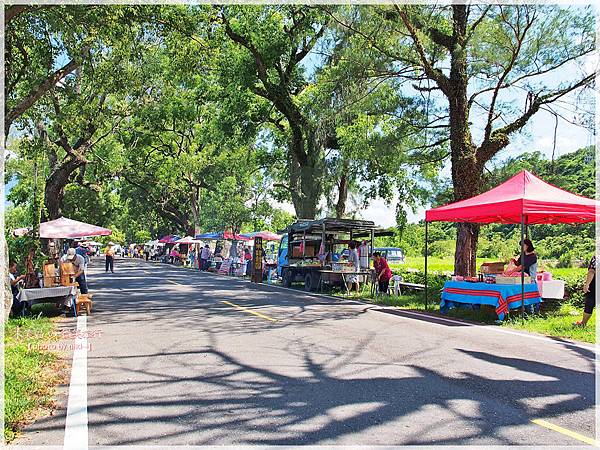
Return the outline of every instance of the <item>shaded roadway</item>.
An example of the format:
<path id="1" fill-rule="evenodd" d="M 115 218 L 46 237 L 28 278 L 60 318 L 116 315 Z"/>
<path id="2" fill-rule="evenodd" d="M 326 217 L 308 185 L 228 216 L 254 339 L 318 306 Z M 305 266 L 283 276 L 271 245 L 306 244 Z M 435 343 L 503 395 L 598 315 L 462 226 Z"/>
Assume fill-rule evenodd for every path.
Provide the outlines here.
<path id="1" fill-rule="evenodd" d="M 530 422 L 539 418 L 589 437 L 594 437 L 594 352 L 587 347 L 529 339 L 527 335 L 502 333 L 483 327 L 404 314 L 384 314 L 392 310 L 309 295 L 305 293 L 253 285 L 243 281 L 154 263 L 118 259 L 115 274 L 103 274 L 98 265 L 91 270 L 90 283 L 95 294 L 93 315 L 88 319 L 88 329 L 99 332 L 88 355 L 89 445 L 334 444 L 580 445 L 579 441 Z M 34 425 L 49 443 L 60 438 L 61 420 L 50 417 Z M 270 321 L 223 303 L 224 300 L 277 320 Z"/>

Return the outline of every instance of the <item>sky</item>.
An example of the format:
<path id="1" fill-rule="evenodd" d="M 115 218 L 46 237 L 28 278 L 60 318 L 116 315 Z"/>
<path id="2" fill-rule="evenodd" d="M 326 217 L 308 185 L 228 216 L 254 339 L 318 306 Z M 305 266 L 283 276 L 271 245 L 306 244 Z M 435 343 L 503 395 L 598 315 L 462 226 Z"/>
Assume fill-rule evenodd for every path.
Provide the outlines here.
<path id="1" fill-rule="evenodd" d="M 539 151 L 550 159 L 553 151 L 556 120 L 554 115 L 542 110 L 535 114 L 521 131 L 510 136 L 510 144 L 485 166 L 490 168 L 508 158 L 517 156 L 523 153 Z M 592 73 L 600 69 L 598 55 L 594 54 L 586 58 L 580 67 L 579 62 L 571 62 L 550 73 L 530 79 L 531 84 L 541 83 L 549 88 L 554 88 L 570 84 L 574 80 L 581 79 L 582 73 Z M 583 147 L 595 144 L 595 137 L 591 131 L 559 118 L 556 139 L 555 158 Z M 373 220 L 378 226 L 391 227 L 396 225 L 396 212 L 397 197 L 388 205 L 381 199 L 372 201 L 368 207 L 360 212 L 360 218 Z M 564 97 L 564 107 L 557 103 L 552 106 L 555 110 L 569 120 L 573 120 L 575 108 L 579 107 L 594 111 L 593 97 L 594 93 L 591 89 L 586 92 L 591 98 L 585 100 L 591 103 L 574 106 L 567 103 L 577 103 L 574 95 Z M 471 127 L 474 143 L 480 142 L 487 114 L 480 109 L 473 108 L 470 115 Z M 497 102 L 511 103 L 519 112 L 524 108 L 525 97 L 523 90 L 517 89 L 502 90 Z M 309 53 L 303 64 L 309 76 L 314 74 L 320 58 Z M 407 209 L 408 222 L 413 223 L 423 220 L 425 213 L 425 206 L 413 211 Z M 447 180 L 451 176 L 449 160 L 439 175 Z M 293 214 L 294 210 L 292 204 L 282 204 L 279 206 Z M 411 90 L 407 95 L 415 95 L 417 91 Z M 585 6 L 575 6 L 574 8 L 584 10 Z M 470 87 L 469 94 L 477 87 Z M 494 127 L 503 125 L 495 122 Z M 444 105 L 446 100 L 440 99 Z"/>

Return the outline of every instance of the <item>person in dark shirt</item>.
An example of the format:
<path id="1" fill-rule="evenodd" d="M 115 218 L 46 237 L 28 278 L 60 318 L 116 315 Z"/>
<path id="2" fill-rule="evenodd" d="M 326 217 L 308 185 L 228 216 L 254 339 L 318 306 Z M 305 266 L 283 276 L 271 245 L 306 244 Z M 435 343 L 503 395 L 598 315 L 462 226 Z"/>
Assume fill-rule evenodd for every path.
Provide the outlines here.
<path id="1" fill-rule="evenodd" d="M 587 323 L 591 317 L 593 310 L 595 306 L 595 276 L 596 260 L 596 256 L 593 256 L 588 267 L 588 271 L 586 279 L 584 283 L 583 290 L 585 294 L 585 303 L 583 316 L 582 320 L 574 323 L 573 325 L 578 326 L 584 327 Z"/>
<path id="2" fill-rule="evenodd" d="M 25 279 L 25 275 L 17 275 L 17 265 L 15 261 L 11 261 L 9 265 L 9 277 L 11 289 L 12 294 L 13 298 L 12 308 L 11 309 L 14 316 L 18 315 L 22 312 L 24 304 L 21 303 L 18 299 L 19 290 L 18 285 Z"/>
<path id="3" fill-rule="evenodd" d="M 535 276 L 531 269 L 537 262 L 537 256 L 534 247 L 530 239 L 524 239 L 522 245 L 522 249 L 525 254 L 524 257 L 524 265 L 525 266 L 521 267 L 521 261 L 520 257 L 510 260 L 517 266 L 514 271 L 523 271 L 526 275 L 531 276 Z"/>

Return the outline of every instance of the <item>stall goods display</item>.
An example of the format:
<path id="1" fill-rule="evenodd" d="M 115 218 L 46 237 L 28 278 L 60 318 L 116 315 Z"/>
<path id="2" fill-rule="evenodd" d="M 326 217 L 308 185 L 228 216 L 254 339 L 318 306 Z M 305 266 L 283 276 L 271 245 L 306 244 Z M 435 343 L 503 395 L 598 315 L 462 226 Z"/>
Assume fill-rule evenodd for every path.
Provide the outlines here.
<path id="1" fill-rule="evenodd" d="M 496 280 L 496 284 L 521 284 L 521 277 L 513 276 L 497 276 L 495 280 Z M 527 284 L 532 283 L 532 278 L 528 276 L 527 275 L 524 279 L 524 283 Z"/>

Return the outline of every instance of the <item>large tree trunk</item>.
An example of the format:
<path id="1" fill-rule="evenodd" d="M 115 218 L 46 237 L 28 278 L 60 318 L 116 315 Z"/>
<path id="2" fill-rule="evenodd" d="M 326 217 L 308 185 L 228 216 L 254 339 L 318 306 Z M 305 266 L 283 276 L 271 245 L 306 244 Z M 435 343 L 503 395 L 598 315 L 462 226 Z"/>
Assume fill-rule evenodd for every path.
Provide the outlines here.
<path id="1" fill-rule="evenodd" d="M 348 193 L 348 182 L 346 173 L 343 173 L 340 179 L 339 187 L 338 200 L 336 204 L 336 218 L 343 218 L 346 208 Z"/>
<path id="2" fill-rule="evenodd" d="M 459 201 L 477 195 L 481 182 L 482 168 L 477 161 L 476 148 L 473 144 L 469 126 L 469 114 L 467 94 L 468 81 L 467 68 L 467 55 L 464 47 L 467 23 L 466 6 L 457 4 L 453 9 L 453 22 L 454 34 L 457 38 L 455 47 L 452 51 L 451 58 L 450 83 L 452 90 L 449 96 L 450 130 L 450 139 L 452 170 L 452 177 L 454 189 L 454 200 Z M 457 226 L 457 235 L 455 257 L 455 275 L 474 276 L 476 272 L 476 253 L 479 225 L 462 223 Z"/>
<path id="3" fill-rule="evenodd" d="M 68 183 L 72 173 L 85 164 L 85 161 L 75 158 L 69 158 L 56 168 L 55 168 L 46 182 L 44 202 L 48 215 L 48 220 L 53 220 L 61 217 L 62 213 L 62 206 L 64 195 L 64 189 Z"/>
<path id="4" fill-rule="evenodd" d="M 200 215 L 199 188 L 191 188 L 191 204 L 192 218 L 193 220 L 192 227 L 188 230 L 192 232 L 187 234 L 194 237 L 201 232 L 200 223 Z"/>
<path id="5" fill-rule="evenodd" d="M 302 152 L 298 149 L 291 151 L 290 176 L 291 195 L 297 218 L 306 219 L 312 219 L 316 218 L 319 202 L 322 192 L 323 161 L 322 161 L 320 148 L 312 137 L 312 133 L 310 138 L 304 138 L 300 140 L 294 137 L 289 145 L 298 146 L 302 146 Z M 307 156 L 305 161 L 299 161 L 297 155 L 303 153 Z M 305 140 L 307 149 L 304 150 Z"/>

